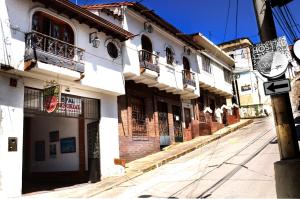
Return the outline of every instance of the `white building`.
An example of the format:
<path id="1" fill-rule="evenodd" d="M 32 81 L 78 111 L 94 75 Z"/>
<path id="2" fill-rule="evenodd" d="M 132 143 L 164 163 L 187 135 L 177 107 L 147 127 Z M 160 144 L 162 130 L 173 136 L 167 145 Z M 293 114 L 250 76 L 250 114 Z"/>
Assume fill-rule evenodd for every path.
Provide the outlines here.
<path id="1" fill-rule="evenodd" d="M 237 95 L 238 101 L 241 107 L 241 111 L 242 117 L 256 117 L 265 116 L 264 109 L 269 109 L 270 101 L 270 97 L 264 95 L 263 82 L 267 79 L 260 75 L 258 71 L 253 69 L 252 64 L 250 49 L 253 44 L 247 37 L 238 39 L 226 42 L 219 45 L 221 49 L 228 53 L 235 61 L 235 71 L 234 71 L 236 78 L 236 90 L 238 91 Z"/>
<path id="2" fill-rule="evenodd" d="M 177 141 L 193 139 L 193 121 L 198 120 L 195 106 L 199 100 L 199 96 L 207 97 L 206 106 L 210 106 L 214 109 L 226 104 L 226 98 L 231 99 L 232 95 L 232 89 L 230 75 L 234 61 L 211 42 L 201 37 L 199 42 L 189 35 L 186 35 L 140 3 L 121 2 L 119 3 L 89 5 L 84 7 L 91 12 L 98 15 L 131 32 L 135 35 L 131 40 L 126 41 L 123 51 L 124 74 L 126 82 L 126 95 L 119 98 L 119 124 L 121 157 L 132 160 L 160 150 L 160 146 L 165 146 Z M 210 72 L 203 72 L 204 55 L 209 61 L 208 65 Z M 205 95 L 200 91 L 200 87 L 208 91 Z M 215 57 L 216 48 L 219 55 Z M 210 52 L 205 52 L 207 47 Z M 152 107 L 146 107 L 150 103 Z"/>
<path id="3" fill-rule="evenodd" d="M 98 16 L 91 13 L 69 1 L 55 0 L 11 0 L 0 2 L 0 37 L 1 41 L 0 54 L 0 169 L 0 198 L 20 196 L 26 187 L 28 181 L 50 179 L 54 180 L 97 181 L 102 177 L 113 175 L 117 171 L 114 165 L 114 159 L 119 157 L 118 118 L 117 96 L 125 93 L 121 50 L 123 41 L 133 36 L 132 34 Z M 45 89 L 46 87 L 55 85 L 58 90 Z M 50 93 L 53 98 L 45 98 Z M 60 91 L 58 96 L 52 92 Z M 53 96 L 60 97 L 59 101 Z"/>

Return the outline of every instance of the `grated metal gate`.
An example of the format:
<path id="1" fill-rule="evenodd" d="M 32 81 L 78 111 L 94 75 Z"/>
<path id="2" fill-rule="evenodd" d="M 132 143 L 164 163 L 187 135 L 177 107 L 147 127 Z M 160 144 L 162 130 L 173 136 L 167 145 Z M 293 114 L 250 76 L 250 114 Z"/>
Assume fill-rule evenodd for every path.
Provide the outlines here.
<path id="1" fill-rule="evenodd" d="M 34 88 L 25 87 L 24 96 L 24 109 L 26 113 L 39 114 L 51 116 L 64 117 L 78 118 L 91 119 L 95 119 L 99 120 L 100 116 L 100 100 L 71 95 L 62 93 L 59 104 L 57 110 L 51 113 L 47 113 L 43 104 L 43 90 Z"/>

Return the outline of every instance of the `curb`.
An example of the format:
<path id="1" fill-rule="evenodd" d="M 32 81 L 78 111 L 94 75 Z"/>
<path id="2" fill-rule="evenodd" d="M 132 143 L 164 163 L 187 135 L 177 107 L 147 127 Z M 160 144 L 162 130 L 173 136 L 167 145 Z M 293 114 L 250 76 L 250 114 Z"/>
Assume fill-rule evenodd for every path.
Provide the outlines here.
<path id="1" fill-rule="evenodd" d="M 167 163 L 180 157 L 197 149 L 206 145 L 223 137 L 233 132 L 250 124 L 253 123 L 253 119 L 248 119 L 248 120 L 241 124 L 233 127 L 224 127 L 226 128 L 230 128 L 227 130 L 223 129 L 225 132 L 218 134 L 217 135 L 218 131 L 213 134 L 212 133 L 212 137 L 207 139 L 200 143 L 195 146 L 188 148 L 185 150 L 181 152 L 170 157 L 168 157 L 150 165 L 147 167 L 139 170 L 135 170 L 136 173 L 132 172 L 120 177 L 121 178 L 125 178 L 115 183 L 110 184 L 105 187 L 101 186 L 102 187 L 97 190 L 97 193 L 94 193 L 88 194 L 88 198 L 96 195 L 100 193 L 111 189 L 116 186 L 133 179 L 145 173 L 155 169 L 162 166 Z M 101 183 L 98 185 L 100 186 Z"/>

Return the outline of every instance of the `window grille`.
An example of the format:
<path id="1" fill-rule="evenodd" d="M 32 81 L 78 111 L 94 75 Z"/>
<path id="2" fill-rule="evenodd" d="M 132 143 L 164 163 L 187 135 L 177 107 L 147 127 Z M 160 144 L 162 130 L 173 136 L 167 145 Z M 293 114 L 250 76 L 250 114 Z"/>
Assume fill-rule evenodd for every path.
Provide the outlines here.
<path id="1" fill-rule="evenodd" d="M 38 114 L 42 114 L 50 116 L 67 117 L 80 118 L 91 119 L 95 119 L 99 120 L 100 116 L 100 101 L 96 99 L 87 98 L 65 94 L 62 93 L 57 110 L 51 113 L 47 113 L 43 104 L 43 90 L 39 89 L 31 88 L 26 87 L 24 93 L 24 108 L 25 112 L 29 113 Z"/>
<path id="2" fill-rule="evenodd" d="M 132 117 L 132 139 L 136 141 L 139 140 L 148 140 L 148 134 L 146 126 L 146 120 L 145 107 L 144 100 L 142 99 L 137 98 L 133 98 L 131 99 Z"/>

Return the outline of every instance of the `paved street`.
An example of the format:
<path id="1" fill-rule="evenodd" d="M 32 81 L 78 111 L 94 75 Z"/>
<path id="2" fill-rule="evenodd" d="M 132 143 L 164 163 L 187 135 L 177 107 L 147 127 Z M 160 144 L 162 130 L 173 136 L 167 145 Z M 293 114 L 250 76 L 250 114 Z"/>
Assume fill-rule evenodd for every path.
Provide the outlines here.
<path id="1" fill-rule="evenodd" d="M 237 198 L 254 197 L 275 198 L 276 194 L 274 177 L 273 162 L 279 160 L 278 147 L 275 138 L 275 129 L 273 125 L 272 117 L 256 120 L 251 124 L 231 134 L 211 143 L 165 165 L 107 191 L 94 196 L 94 198 L 194 198 Z"/>

